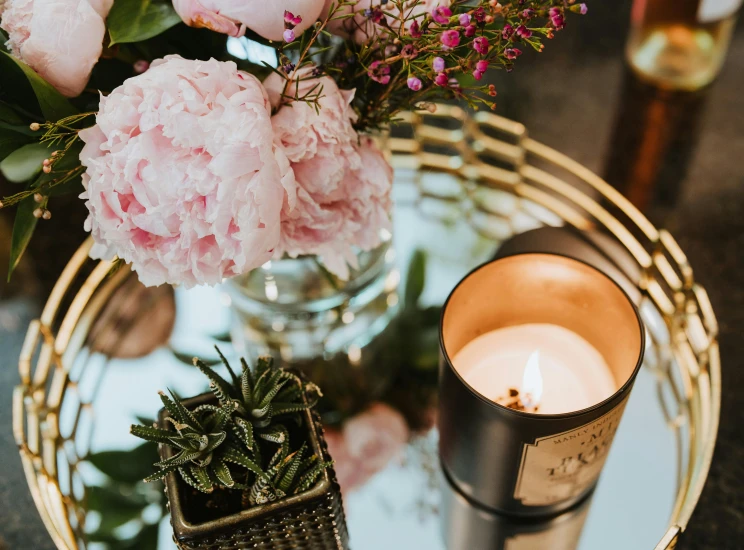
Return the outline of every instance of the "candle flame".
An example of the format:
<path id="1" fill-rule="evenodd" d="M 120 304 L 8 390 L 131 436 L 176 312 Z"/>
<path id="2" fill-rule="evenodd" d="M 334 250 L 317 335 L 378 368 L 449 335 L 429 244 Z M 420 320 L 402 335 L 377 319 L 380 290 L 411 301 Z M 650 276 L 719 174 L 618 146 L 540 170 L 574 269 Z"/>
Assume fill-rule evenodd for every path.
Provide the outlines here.
<path id="1" fill-rule="evenodd" d="M 527 408 L 536 408 L 540 403 L 543 391 L 543 379 L 540 371 L 539 364 L 540 354 L 539 350 L 535 350 L 530 356 L 525 366 L 524 371 L 521 392 L 520 391 L 522 404 Z"/>

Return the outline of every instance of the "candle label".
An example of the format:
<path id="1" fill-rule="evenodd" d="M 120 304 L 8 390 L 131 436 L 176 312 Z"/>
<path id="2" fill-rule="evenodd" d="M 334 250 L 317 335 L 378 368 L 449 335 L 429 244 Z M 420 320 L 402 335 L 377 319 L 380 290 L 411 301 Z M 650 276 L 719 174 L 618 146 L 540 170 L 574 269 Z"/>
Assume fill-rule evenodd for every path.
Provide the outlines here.
<path id="1" fill-rule="evenodd" d="M 578 428 L 558 434 L 537 439 L 532 443 L 524 444 L 519 474 L 513 498 L 521 501 L 526 506 L 546 506 L 575 497 L 581 494 L 597 480 L 608 453 L 627 401 L 627 396 L 617 407 L 599 418 Z"/>

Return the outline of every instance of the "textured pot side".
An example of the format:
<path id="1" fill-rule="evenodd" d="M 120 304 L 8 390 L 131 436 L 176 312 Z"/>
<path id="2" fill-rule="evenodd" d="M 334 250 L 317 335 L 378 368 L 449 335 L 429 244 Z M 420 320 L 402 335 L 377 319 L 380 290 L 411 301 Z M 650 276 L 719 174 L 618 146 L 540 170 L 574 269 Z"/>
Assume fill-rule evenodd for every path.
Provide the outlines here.
<path id="1" fill-rule="evenodd" d="M 196 524 L 187 521 L 183 500 L 183 492 L 186 487 L 174 471 L 165 477 L 165 488 L 174 534 L 174 540 L 180 549 L 225 550 L 244 548 L 256 548 L 278 550 L 348 550 L 348 533 L 346 525 L 341 494 L 334 470 L 329 466 L 313 488 L 306 492 L 220 518 Z M 309 427 L 308 439 L 313 452 L 320 457 L 328 458 L 327 446 L 323 437 L 323 429 L 315 412 L 308 410 L 302 413 L 305 426 Z M 189 409 L 215 400 L 213 394 L 206 393 L 182 402 Z M 174 454 L 169 446 L 159 445 L 161 459 L 169 458 Z M 167 413 L 163 408 L 159 413 L 158 421 L 161 428 L 169 429 L 165 420 Z"/>

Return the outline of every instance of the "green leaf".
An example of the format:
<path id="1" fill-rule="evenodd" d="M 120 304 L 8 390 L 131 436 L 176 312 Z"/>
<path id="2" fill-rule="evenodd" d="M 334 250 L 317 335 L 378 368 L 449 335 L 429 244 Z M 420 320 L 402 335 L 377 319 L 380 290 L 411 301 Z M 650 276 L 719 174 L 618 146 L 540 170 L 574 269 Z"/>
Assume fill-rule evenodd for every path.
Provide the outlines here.
<path id="1" fill-rule="evenodd" d="M 94 542 L 105 543 L 106 550 L 157 550 L 159 527 L 157 523 L 145 525 L 134 537 L 127 539 L 120 539 L 110 533 L 105 533 L 99 530 L 93 533 L 87 535 L 88 542 Z"/>
<path id="2" fill-rule="evenodd" d="M 32 141 L 32 138 L 7 127 L 0 123 L 0 162 L 9 155 L 24 145 Z"/>
<path id="3" fill-rule="evenodd" d="M 43 160 L 47 159 L 51 153 L 51 149 L 46 145 L 38 142 L 25 145 L 17 149 L 7 156 L 0 164 L 0 172 L 8 181 L 16 183 L 21 183 L 29 180 L 41 171 Z"/>
<path id="4" fill-rule="evenodd" d="M 47 121 L 55 121 L 76 113 L 76 109 L 68 102 L 66 98 L 27 65 L 21 61 L 4 52 L 0 52 L 0 72 L 5 80 L 7 76 L 18 75 L 19 71 L 23 74 L 30 85 L 35 96 L 42 114 Z M 15 88 L 11 85 L 7 89 Z M 21 90 L 15 90 L 17 94 Z"/>
<path id="5" fill-rule="evenodd" d="M 150 0 L 116 0 L 107 18 L 107 23 L 111 40 L 109 46 L 119 43 L 126 43 L 139 42 L 154 37 L 181 22 L 181 18 L 175 11 L 170 2 L 165 3 L 155 3 Z"/>
<path id="6" fill-rule="evenodd" d="M 158 459 L 157 443 L 147 442 L 127 451 L 106 451 L 89 455 L 87 460 L 103 473 L 115 481 L 125 483 L 137 483 L 152 473 L 154 464 Z"/>
<path id="7" fill-rule="evenodd" d="M 409 265 L 405 289 L 405 304 L 407 308 L 412 308 L 416 307 L 425 286 L 426 264 L 427 259 L 426 254 L 423 250 L 417 249 L 414 252 Z"/>
<path id="8" fill-rule="evenodd" d="M 86 490 L 86 502 L 88 510 L 95 510 L 101 514 L 101 522 L 96 532 L 102 535 L 109 535 L 120 526 L 133 520 L 141 517 L 143 510 L 148 506 L 148 502 L 143 496 L 133 492 L 125 494 L 114 487 L 89 486 Z"/>
<path id="9" fill-rule="evenodd" d="M 32 195 L 19 203 L 16 213 L 11 241 L 11 247 L 8 272 L 8 281 L 13 271 L 17 266 L 30 241 L 37 224 L 38 219 L 33 216 L 33 212 L 38 207 Z"/>
<path id="10" fill-rule="evenodd" d="M 0 122 L 4 123 L 9 125 L 20 126 L 24 125 L 24 121 L 13 108 L 9 105 L 0 101 Z M 30 132 L 35 133 L 29 128 L 26 123 L 24 128 Z"/>

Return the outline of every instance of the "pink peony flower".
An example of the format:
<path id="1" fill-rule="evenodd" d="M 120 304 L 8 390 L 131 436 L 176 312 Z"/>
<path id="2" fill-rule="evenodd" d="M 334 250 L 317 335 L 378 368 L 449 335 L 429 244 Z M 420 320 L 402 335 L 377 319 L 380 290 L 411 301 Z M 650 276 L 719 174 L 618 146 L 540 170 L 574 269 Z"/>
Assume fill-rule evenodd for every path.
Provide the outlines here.
<path id="1" fill-rule="evenodd" d="M 276 254 L 285 253 L 293 257 L 305 254 L 317 254 L 329 270 L 344 280 L 349 277 L 349 265 L 357 267 L 354 249 L 369 250 L 379 245 L 381 229 L 390 229 L 392 169 L 370 139 L 359 137 L 353 127 L 356 115 L 350 105 L 355 91 L 340 90 L 331 78 L 306 78 L 312 69 L 306 67 L 296 76 L 300 79 L 299 94 L 307 94 L 314 86 L 321 95 L 318 110 L 306 102 L 298 102 L 280 107 L 272 119 L 275 138 L 291 163 L 297 184 L 297 207 L 291 210 L 285 206 L 282 219 L 281 242 Z M 264 83 L 274 105 L 279 105 L 280 95 L 286 81 L 276 74 L 271 74 Z"/>
<path id="2" fill-rule="evenodd" d="M 193 285 L 221 283 L 222 278 L 246 272 L 270 260 L 280 240 L 280 219 L 283 202 L 295 203 L 294 178 L 285 155 L 273 145 L 269 98 L 258 79 L 238 70 L 234 62 L 186 60 L 177 55 L 154 61 L 145 73 L 129 79 L 101 101 L 96 125 L 79 133 L 86 144 L 79 158 L 87 170 L 83 178 L 86 191 L 82 194 L 90 213 L 85 226 L 96 242 L 90 256 L 109 259 L 115 254 L 132 265 L 145 285 L 151 286 L 165 283 Z"/>
<path id="3" fill-rule="evenodd" d="M 295 35 L 299 35 L 316 22 L 326 0 L 172 0 L 176 11 L 187 25 L 195 27 L 205 27 L 235 37 L 243 36 L 247 27 L 269 40 L 282 41 L 285 28 L 284 12 L 289 12 L 302 19 L 294 28 Z"/>
<path id="4" fill-rule="evenodd" d="M 351 38 L 360 45 L 369 41 L 377 34 L 379 25 L 366 15 L 364 11 L 373 9 L 380 6 L 380 0 L 357 0 L 356 4 L 343 6 L 336 11 L 335 17 L 355 13 L 354 17 L 333 20 L 329 21 L 327 29 L 331 32 L 344 38 Z M 432 13 L 439 7 L 443 8 L 450 12 L 449 7 L 452 0 L 419 0 L 418 4 L 408 3 L 410 8 L 405 11 L 406 21 L 405 26 L 411 33 L 415 37 L 420 34 L 420 25 L 426 15 Z M 388 26 L 398 27 L 400 23 L 399 17 L 392 17 L 384 14 Z M 327 15 L 332 4 L 338 5 L 338 0 L 325 0 L 325 6 L 322 12 L 322 18 Z M 390 13 L 396 13 L 396 8 L 394 7 L 389 10 L 384 10 Z"/>
<path id="5" fill-rule="evenodd" d="M 342 491 L 348 492 L 364 484 L 375 474 L 383 469 L 393 460 L 400 456 L 408 440 L 410 433 L 405 420 L 399 412 L 384 403 L 374 403 L 365 411 L 347 421 L 340 432 L 332 429 L 326 430 L 325 437 L 331 457 L 334 461 L 334 466 Z"/>
<path id="6" fill-rule="evenodd" d="M 101 55 L 105 29 L 104 21 L 113 4 L 113 0 L 8 0 L 0 3 L 0 27 L 9 34 L 7 45 L 13 55 L 27 64 L 65 96 L 72 97 L 79 95 L 87 83 L 92 69 Z"/>

